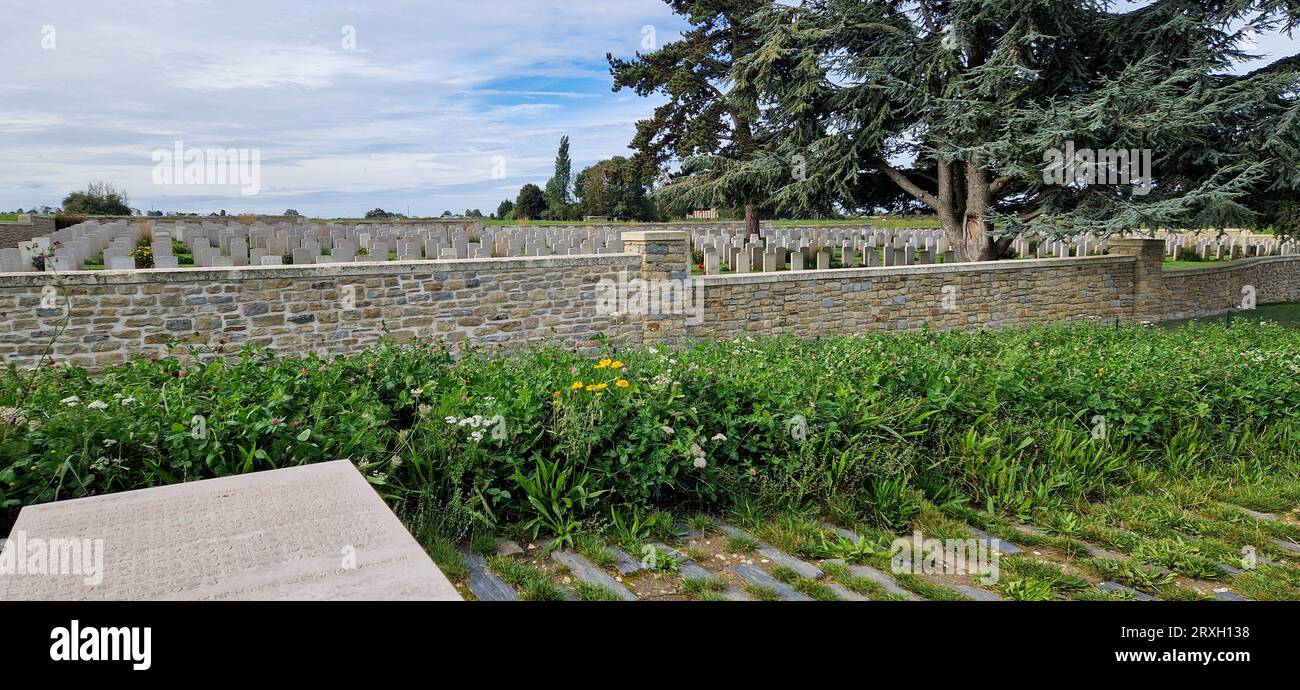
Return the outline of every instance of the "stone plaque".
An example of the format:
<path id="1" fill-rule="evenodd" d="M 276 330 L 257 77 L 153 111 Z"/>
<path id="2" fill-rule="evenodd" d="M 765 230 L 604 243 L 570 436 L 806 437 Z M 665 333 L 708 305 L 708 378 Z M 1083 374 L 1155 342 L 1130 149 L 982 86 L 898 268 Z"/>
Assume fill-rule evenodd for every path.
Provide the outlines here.
<path id="1" fill-rule="evenodd" d="M 0 600 L 461 600 L 460 595 L 351 462 L 342 460 L 23 507 L 0 559 Z M 18 559 L 33 567 L 13 568 Z"/>

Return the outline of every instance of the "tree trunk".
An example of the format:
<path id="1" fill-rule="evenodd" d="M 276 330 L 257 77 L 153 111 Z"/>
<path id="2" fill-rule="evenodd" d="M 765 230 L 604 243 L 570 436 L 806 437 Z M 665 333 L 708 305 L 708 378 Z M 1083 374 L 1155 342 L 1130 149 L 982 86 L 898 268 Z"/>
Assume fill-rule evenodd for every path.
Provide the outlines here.
<path id="1" fill-rule="evenodd" d="M 746 204 L 744 209 L 745 215 L 745 223 L 746 233 L 750 235 L 759 234 L 759 215 L 755 204 Z"/>

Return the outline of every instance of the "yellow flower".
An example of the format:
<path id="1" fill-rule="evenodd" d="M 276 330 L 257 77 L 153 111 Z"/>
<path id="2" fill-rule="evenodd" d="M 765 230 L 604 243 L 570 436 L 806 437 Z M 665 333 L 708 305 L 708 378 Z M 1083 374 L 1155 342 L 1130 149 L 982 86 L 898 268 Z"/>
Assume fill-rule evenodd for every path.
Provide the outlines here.
<path id="1" fill-rule="evenodd" d="M 557 391 L 554 393 L 554 397 L 556 398 L 560 398 L 562 394 L 561 395 L 561 391 Z"/>
<path id="2" fill-rule="evenodd" d="M 616 381 L 616 386 L 623 388 L 627 388 L 630 384 L 626 379 L 620 379 Z"/>
<path id="3" fill-rule="evenodd" d="M 604 394 L 601 392 L 597 392 L 596 395 L 596 397 L 600 397 Z"/>
<path id="4" fill-rule="evenodd" d="M 626 365 L 620 361 L 613 361 L 609 366 L 614 369 L 621 369 Z"/>
<path id="5" fill-rule="evenodd" d="M 571 385 L 571 389 L 576 390 L 582 388 L 584 384 L 583 383 L 582 381 L 576 381 Z"/>
<path id="6" fill-rule="evenodd" d="M 613 361 L 607 357 L 594 366 L 595 369 L 602 369 L 606 368 L 610 366 Z"/>
<path id="7" fill-rule="evenodd" d="M 596 388 L 594 384 L 592 385 L 587 385 L 584 389 L 588 392 L 592 392 L 596 390 Z"/>
<path id="8" fill-rule="evenodd" d="M 594 390 L 602 390 L 606 388 L 607 388 L 608 384 L 606 383 L 600 383 L 593 386 Z"/>

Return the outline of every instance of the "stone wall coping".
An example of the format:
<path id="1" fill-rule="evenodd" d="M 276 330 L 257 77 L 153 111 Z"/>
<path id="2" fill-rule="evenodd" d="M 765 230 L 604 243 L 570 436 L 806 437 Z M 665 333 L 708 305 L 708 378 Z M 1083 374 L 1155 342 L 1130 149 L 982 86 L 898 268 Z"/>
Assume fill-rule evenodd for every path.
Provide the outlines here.
<path id="1" fill-rule="evenodd" d="M 670 241 L 674 240 L 687 241 L 689 238 L 689 233 L 684 230 L 636 230 L 634 231 L 624 231 L 621 236 L 624 241 L 642 241 L 646 242 L 661 241 Z"/>
<path id="2" fill-rule="evenodd" d="M 1069 258 L 1032 259 L 989 262 L 969 262 L 946 264 L 927 264 L 902 267 L 898 266 L 843 269 L 810 269 L 799 271 L 784 271 L 773 273 L 756 273 L 703 276 L 695 276 L 705 281 L 705 286 L 771 283 L 807 280 L 833 280 L 895 276 L 923 276 L 939 274 L 1012 272 L 1020 270 L 1059 267 L 1089 267 L 1101 265 L 1135 264 L 1136 257 L 1124 255 Z"/>
<path id="3" fill-rule="evenodd" d="M 1168 278 L 1173 277 L 1199 276 L 1218 273 L 1226 273 L 1255 266 L 1273 263 L 1295 261 L 1300 261 L 1300 255 L 1288 255 L 1284 256 L 1271 256 L 1236 259 L 1231 261 L 1223 261 L 1207 262 L 1207 266 L 1168 268 L 1164 270 L 1164 276 Z"/>
<path id="4" fill-rule="evenodd" d="M 68 287 L 218 281 L 240 281 L 294 279 L 325 280 L 345 277 L 384 276 L 410 274 L 484 272 L 530 269 L 560 269 L 590 266 L 639 266 L 642 258 L 639 254 L 621 253 L 617 254 L 444 260 L 369 262 L 354 262 L 333 264 L 227 267 L 190 267 L 174 269 L 99 270 L 93 271 L 0 273 L 0 289 L 45 286 L 56 280 Z"/>

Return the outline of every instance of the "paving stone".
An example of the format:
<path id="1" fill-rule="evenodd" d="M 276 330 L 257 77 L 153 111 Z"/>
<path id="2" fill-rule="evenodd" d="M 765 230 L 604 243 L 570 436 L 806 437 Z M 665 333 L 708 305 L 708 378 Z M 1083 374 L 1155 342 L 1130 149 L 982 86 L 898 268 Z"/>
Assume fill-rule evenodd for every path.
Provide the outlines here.
<path id="1" fill-rule="evenodd" d="M 620 583 L 602 569 L 588 561 L 576 552 L 557 549 L 551 553 L 551 558 L 559 563 L 568 567 L 572 575 L 578 579 L 605 587 L 615 593 L 621 599 L 625 601 L 637 601 L 636 596 Z"/>
<path id="2" fill-rule="evenodd" d="M 678 572 L 683 578 L 690 579 L 700 579 L 717 577 L 714 574 L 698 565 L 682 554 L 664 544 L 657 542 L 653 544 L 658 553 L 677 560 L 678 564 Z"/>
<path id="3" fill-rule="evenodd" d="M 498 539 L 496 555 L 501 556 L 510 556 L 523 554 L 524 550 L 519 544 L 512 540 L 502 539 Z"/>
<path id="4" fill-rule="evenodd" d="M 739 587 L 729 585 L 724 591 L 720 593 L 723 598 L 729 601 L 755 601 L 749 594 Z"/>
<path id="5" fill-rule="evenodd" d="M 1249 601 L 1251 600 L 1230 590 L 1224 589 L 1215 589 L 1213 592 L 1213 596 L 1217 599 L 1228 601 Z"/>
<path id="6" fill-rule="evenodd" d="M 742 564 L 729 567 L 730 571 L 743 580 L 751 584 L 771 588 L 782 600 L 793 601 L 814 601 L 814 599 L 795 590 L 785 583 L 775 579 L 762 569 L 756 566 Z"/>
<path id="7" fill-rule="evenodd" d="M 23 507 L 10 536 L 102 540 L 102 580 L 95 585 L 79 575 L 56 576 L 0 575 L 0 600 L 461 600 L 460 595 L 353 464 L 346 459 Z"/>
<path id="8" fill-rule="evenodd" d="M 833 591 L 841 600 L 848 601 L 869 601 L 869 599 L 861 594 L 848 589 L 836 583 L 826 583 L 827 587 Z"/>
<path id="9" fill-rule="evenodd" d="M 678 521 L 674 523 L 674 530 L 680 540 L 691 540 L 701 538 L 705 535 L 703 532 L 689 528 L 684 522 Z"/>
<path id="10" fill-rule="evenodd" d="M 1103 582 L 1098 585 L 1098 589 L 1107 592 L 1115 592 L 1119 591 L 1131 593 L 1134 598 L 1140 601 L 1159 601 L 1156 597 L 1150 595 L 1127 586 L 1112 582 Z"/>
<path id="11" fill-rule="evenodd" d="M 998 538 L 984 531 L 972 526 L 967 526 L 967 531 L 979 539 L 983 539 L 991 541 L 997 540 L 998 549 L 1001 554 L 1009 556 L 1023 553 L 1023 549 L 1015 544 Z"/>
<path id="12" fill-rule="evenodd" d="M 1239 510 L 1256 519 L 1268 521 L 1278 521 L 1278 516 L 1268 513 L 1261 512 L 1242 507 L 1238 507 Z"/>
<path id="13" fill-rule="evenodd" d="M 626 576 L 643 570 L 641 562 L 621 548 L 615 545 L 609 545 L 616 558 L 615 569 L 622 575 Z"/>
<path id="14" fill-rule="evenodd" d="M 901 596 L 910 601 L 923 601 L 921 597 L 899 586 L 894 579 L 887 574 L 871 566 L 863 565 L 849 565 L 841 559 L 832 559 L 826 562 L 843 564 L 851 574 L 871 580 L 875 582 L 888 592 L 897 596 Z"/>
<path id="15" fill-rule="evenodd" d="M 487 569 L 486 561 L 483 557 L 469 549 L 461 547 L 460 551 L 470 569 L 470 575 L 467 582 L 467 586 L 480 601 L 516 601 L 517 593 L 514 588 L 498 576 Z"/>
<path id="16" fill-rule="evenodd" d="M 1300 545 L 1294 543 L 1286 540 L 1278 539 L 1272 539 L 1273 544 L 1280 549 L 1295 554 L 1300 555 Z"/>
<path id="17" fill-rule="evenodd" d="M 825 529 L 832 532 L 856 545 L 862 540 L 862 536 L 853 531 L 828 523 L 824 522 L 820 525 Z"/>
<path id="18" fill-rule="evenodd" d="M 969 585 L 960 584 L 951 586 L 952 588 L 969 598 L 975 601 L 1003 601 L 1002 597 L 996 593 L 982 588 L 976 587 Z"/>
<path id="19" fill-rule="evenodd" d="M 739 537 L 751 540 L 759 544 L 758 553 L 776 564 L 784 565 L 793 569 L 800 575 L 812 579 L 820 579 L 825 575 L 819 567 L 785 553 L 768 544 L 759 540 L 752 535 L 736 527 L 724 524 L 719 527 L 727 535 L 733 537 Z"/>

